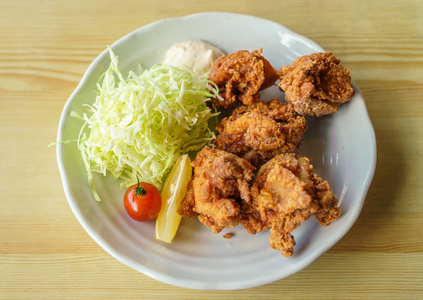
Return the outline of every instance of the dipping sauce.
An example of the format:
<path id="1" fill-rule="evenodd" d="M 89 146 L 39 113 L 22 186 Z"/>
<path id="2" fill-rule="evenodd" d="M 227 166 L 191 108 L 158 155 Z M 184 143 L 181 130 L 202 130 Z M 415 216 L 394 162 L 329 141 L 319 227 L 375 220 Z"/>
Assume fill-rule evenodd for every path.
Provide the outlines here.
<path id="1" fill-rule="evenodd" d="M 165 60 L 164 58 L 163 64 L 173 66 L 185 66 L 192 69 L 196 75 L 200 76 L 205 74 L 210 71 L 211 67 L 216 59 L 224 54 L 220 49 L 208 43 L 201 40 L 187 40 L 175 44 L 169 48 L 165 55 Z"/>

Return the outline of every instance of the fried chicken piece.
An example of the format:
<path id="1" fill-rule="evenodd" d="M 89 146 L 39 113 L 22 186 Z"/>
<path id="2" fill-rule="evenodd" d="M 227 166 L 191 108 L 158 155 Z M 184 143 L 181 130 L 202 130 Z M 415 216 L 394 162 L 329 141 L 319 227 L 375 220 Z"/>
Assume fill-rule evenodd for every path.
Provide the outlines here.
<path id="1" fill-rule="evenodd" d="M 289 257 L 293 255 L 295 240 L 291 233 L 296 228 L 304 221 L 314 215 L 319 224 L 327 226 L 339 217 L 341 211 L 337 198 L 330 188 L 329 184 L 318 176 L 314 171 L 309 159 L 292 153 L 287 153 L 276 156 L 261 167 L 251 188 L 252 202 L 244 204 L 242 214 L 241 223 L 249 233 L 254 234 L 263 230 L 271 229 L 271 234 L 269 240 L 270 247 L 281 252 L 282 256 Z"/>
<path id="2" fill-rule="evenodd" d="M 259 91 L 269 87 L 274 84 L 278 78 L 278 74 L 268 61 L 261 55 L 262 49 L 250 52 L 246 50 L 242 50 L 226 55 L 219 57 L 214 63 L 209 74 L 209 80 L 213 81 L 219 88 L 219 95 L 224 99 L 215 98 L 214 102 L 217 108 L 228 108 L 240 104 L 251 104 L 258 100 L 260 96 Z"/>
<path id="3" fill-rule="evenodd" d="M 274 99 L 269 102 L 260 101 L 248 106 L 244 105 L 236 108 L 230 116 L 222 119 L 216 129 L 220 132 L 214 141 L 217 148 L 233 153 L 249 161 L 253 166 L 257 167 L 264 162 L 269 160 L 279 154 L 288 152 L 299 153 L 300 147 L 302 143 L 304 134 L 308 126 L 305 118 L 297 114 L 291 106 Z"/>
<path id="4" fill-rule="evenodd" d="M 251 202 L 250 188 L 254 175 L 255 168 L 245 160 L 225 151 L 206 146 L 197 155 L 195 159 L 192 163 L 194 170 L 193 176 L 188 186 L 187 192 L 178 209 L 178 213 L 186 218 L 198 215 L 199 220 L 206 226 L 210 228 L 214 233 L 218 233 L 224 228 L 236 227 L 240 222 L 241 202 Z"/>
<path id="5" fill-rule="evenodd" d="M 324 115 L 336 113 L 339 110 L 340 104 L 350 100 L 355 94 L 353 89 L 350 71 L 344 68 L 338 59 L 330 52 L 323 52 L 299 57 L 290 65 L 283 67 L 278 71 L 281 79 L 279 86 L 285 93 L 286 100 L 293 105 L 294 109 L 300 114 L 304 116 L 320 117 Z"/>

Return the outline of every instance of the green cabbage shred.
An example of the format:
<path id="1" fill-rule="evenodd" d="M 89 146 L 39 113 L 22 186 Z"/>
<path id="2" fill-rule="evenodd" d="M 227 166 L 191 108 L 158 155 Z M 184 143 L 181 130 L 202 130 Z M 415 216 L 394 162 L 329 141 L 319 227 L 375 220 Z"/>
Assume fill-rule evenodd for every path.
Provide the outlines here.
<path id="1" fill-rule="evenodd" d="M 183 67 L 175 67 L 159 64 L 144 70 L 140 67 L 139 76 L 131 70 L 125 80 L 118 67 L 118 58 L 109 47 L 111 63 L 107 70 L 97 84 L 98 91 L 94 105 L 85 105 L 92 115 L 83 114 L 84 124 L 81 129 L 78 144 L 85 167 L 90 188 L 96 200 L 101 201 L 93 181 L 93 173 L 110 174 L 116 179 L 122 179 L 121 188 L 130 186 L 140 180 L 152 183 L 160 190 L 168 173 L 178 158 L 183 154 L 197 152 L 207 145 L 215 138 L 214 128 L 210 129 L 209 125 L 219 113 L 212 109 L 211 99 L 218 96 L 218 88 L 204 76 L 199 77 L 190 69 Z"/>

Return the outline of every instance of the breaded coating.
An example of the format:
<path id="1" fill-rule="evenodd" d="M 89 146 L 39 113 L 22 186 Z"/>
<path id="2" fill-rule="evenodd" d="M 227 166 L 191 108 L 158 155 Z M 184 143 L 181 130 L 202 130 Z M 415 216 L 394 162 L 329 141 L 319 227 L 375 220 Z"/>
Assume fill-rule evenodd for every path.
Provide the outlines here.
<path id="1" fill-rule="evenodd" d="M 274 84 L 278 78 L 277 72 L 265 58 L 261 55 L 262 49 L 250 52 L 246 50 L 242 50 L 226 55 L 220 57 L 214 63 L 209 74 L 209 80 L 213 81 L 219 88 L 219 95 L 223 99 L 215 98 L 214 103 L 218 109 L 233 107 L 240 104 L 251 104 L 257 101 L 260 96 L 259 91 L 269 87 Z"/>
<path id="2" fill-rule="evenodd" d="M 314 171 L 309 159 L 292 153 L 286 153 L 277 156 L 261 167 L 251 188 L 252 202 L 243 204 L 241 223 L 249 233 L 254 234 L 263 230 L 272 229 L 269 241 L 271 248 L 281 251 L 282 256 L 289 257 L 293 255 L 295 240 L 291 233 L 295 229 L 304 221 L 314 215 L 321 225 L 328 225 L 333 221 L 337 219 L 341 212 L 337 198 L 332 191 L 328 183 L 319 177 Z"/>
<path id="3" fill-rule="evenodd" d="M 255 168 L 247 161 L 232 154 L 224 151 L 206 146 L 197 155 L 195 159 L 192 163 L 194 170 L 193 176 L 188 186 L 187 192 L 178 209 L 178 213 L 186 218 L 198 215 L 198 219 L 215 233 L 219 233 L 224 228 L 236 227 L 240 222 L 241 202 L 251 202 L 250 185 L 253 179 Z"/>
<path id="4" fill-rule="evenodd" d="M 235 109 L 230 116 L 223 119 L 216 128 L 219 132 L 214 142 L 217 148 L 233 153 L 249 161 L 253 166 L 257 167 L 264 162 L 269 160 L 279 154 L 288 152 L 299 153 L 300 147 L 302 143 L 304 134 L 308 126 L 305 118 L 297 114 L 291 106 L 274 99 L 268 102 L 260 101 L 248 106 L 243 105 Z"/>
<path id="5" fill-rule="evenodd" d="M 281 80 L 279 86 L 285 93 L 285 99 L 292 104 L 295 110 L 300 114 L 304 116 L 319 117 L 324 115 L 336 113 L 339 109 L 340 104 L 350 100 L 355 94 L 353 89 L 350 71 L 344 68 L 339 60 L 330 52 L 323 52 L 299 57 L 294 60 L 292 64 L 281 68 L 278 72 Z"/>

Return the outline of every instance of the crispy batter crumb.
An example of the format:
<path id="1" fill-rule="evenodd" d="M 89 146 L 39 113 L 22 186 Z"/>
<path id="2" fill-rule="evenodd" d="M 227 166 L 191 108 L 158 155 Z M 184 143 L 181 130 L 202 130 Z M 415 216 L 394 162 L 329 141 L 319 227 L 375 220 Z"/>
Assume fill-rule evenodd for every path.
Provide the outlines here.
<path id="1" fill-rule="evenodd" d="M 223 238 L 228 239 L 232 237 L 233 237 L 234 234 L 230 232 L 226 233 L 224 236 L 223 234 Z"/>

